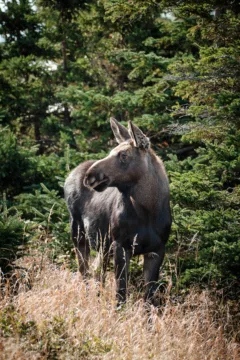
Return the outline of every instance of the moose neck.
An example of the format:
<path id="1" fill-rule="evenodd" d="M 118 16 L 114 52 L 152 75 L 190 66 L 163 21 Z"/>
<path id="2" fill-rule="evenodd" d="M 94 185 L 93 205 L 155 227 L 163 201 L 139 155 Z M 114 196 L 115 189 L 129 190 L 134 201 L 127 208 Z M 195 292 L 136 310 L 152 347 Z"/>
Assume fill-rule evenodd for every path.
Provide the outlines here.
<path id="1" fill-rule="evenodd" d="M 158 199 L 159 196 L 157 186 L 152 181 L 154 177 L 150 176 L 147 174 L 141 178 L 138 183 L 133 186 L 130 197 L 130 199 L 133 205 L 136 210 L 141 209 L 143 209 L 149 213 L 154 213 L 159 202 Z"/>
<path id="2" fill-rule="evenodd" d="M 156 213 L 158 207 L 161 203 L 160 199 L 166 188 L 167 190 L 166 184 L 165 171 L 161 162 L 159 158 L 151 151 L 148 155 L 148 167 L 136 183 L 127 188 L 124 192 L 125 197 L 130 200 L 133 206 L 139 214 L 147 213 L 151 215 L 152 214 Z"/>

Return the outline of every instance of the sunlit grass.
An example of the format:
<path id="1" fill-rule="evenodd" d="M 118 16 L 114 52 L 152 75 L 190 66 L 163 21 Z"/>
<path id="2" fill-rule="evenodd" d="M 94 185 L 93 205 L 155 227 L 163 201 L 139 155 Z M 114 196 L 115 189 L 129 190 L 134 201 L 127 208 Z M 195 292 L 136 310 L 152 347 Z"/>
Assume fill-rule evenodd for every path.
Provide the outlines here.
<path id="1" fill-rule="evenodd" d="M 193 291 L 180 302 L 172 300 L 168 293 L 165 297 L 165 305 L 158 309 L 153 307 L 147 310 L 143 300 L 136 300 L 139 296 L 132 296 L 128 301 L 125 307 L 117 311 L 115 300 L 115 284 L 112 272 L 108 274 L 105 289 L 91 278 L 87 283 L 82 280 L 81 275 L 64 268 L 58 268 L 47 260 L 36 256 L 23 259 L 26 271 L 16 277 L 18 281 L 18 294 L 13 296 L 10 288 L 2 294 L 0 309 L 0 359 L 132 359 L 161 359 L 165 360 L 178 359 L 198 360 L 209 359 L 239 360 L 239 347 L 236 341 L 237 333 L 233 331 L 227 334 L 227 329 L 231 328 L 231 317 L 226 308 L 221 310 L 206 291 L 201 293 Z"/>

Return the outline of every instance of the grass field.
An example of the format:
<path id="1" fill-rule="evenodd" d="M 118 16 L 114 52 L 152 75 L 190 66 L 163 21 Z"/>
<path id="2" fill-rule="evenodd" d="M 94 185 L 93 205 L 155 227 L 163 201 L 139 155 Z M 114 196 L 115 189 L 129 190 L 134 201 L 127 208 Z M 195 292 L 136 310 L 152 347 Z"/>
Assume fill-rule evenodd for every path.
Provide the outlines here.
<path id="1" fill-rule="evenodd" d="M 78 273 L 74 273 L 64 267 L 60 268 L 37 255 L 21 259 L 20 264 L 25 270 L 15 270 L 14 282 L 7 282 L 2 288 L 0 311 L 0 360 L 55 359 L 143 359 L 176 360 L 180 359 L 193 360 L 213 359 L 230 360 L 240 360 L 240 347 L 236 340 L 238 335 L 237 330 L 233 325 L 234 321 L 226 304 L 215 303 L 209 293 L 193 291 L 184 298 L 178 301 L 169 294 L 165 294 L 165 303 L 160 310 L 152 307 L 148 312 L 138 293 L 132 296 L 125 307 L 116 311 L 114 278 L 112 273 L 108 274 L 105 288 L 98 284 L 92 279 L 86 284 Z"/>

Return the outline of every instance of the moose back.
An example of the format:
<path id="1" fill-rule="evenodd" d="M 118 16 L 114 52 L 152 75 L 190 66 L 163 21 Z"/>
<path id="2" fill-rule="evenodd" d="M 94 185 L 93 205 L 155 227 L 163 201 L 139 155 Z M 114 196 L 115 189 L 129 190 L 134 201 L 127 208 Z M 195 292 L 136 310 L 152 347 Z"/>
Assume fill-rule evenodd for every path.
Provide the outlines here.
<path id="1" fill-rule="evenodd" d="M 66 180 L 64 188 L 65 196 L 70 215 L 72 237 L 77 254 L 80 272 L 86 277 L 88 270 L 88 264 L 91 247 L 102 252 L 102 260 L 103 272 L 106 271 L 110 253 L 113 251 L 117 298 L 119 303 L 126 301 L 126 293 L 129 262 L 132 256 L 143 254 L 144 258 L 143 270 L 145 285 L 145 299 L 152 301 L 159 275 L 159 270 L 165 254 L 165 245 L 169 236 L 171 225 L 171 216 L 169 202 L 169 185 L 167 176 L 162 162 L 151 149 L 149 140 L 138 127 L 129 121 L 127 129 L 112 117 L 110 121 L 112 130 L 119 145 L 113 149 L 107 157 L 98 161 L 87 161 L 81 164 L 72 171 Z"/>

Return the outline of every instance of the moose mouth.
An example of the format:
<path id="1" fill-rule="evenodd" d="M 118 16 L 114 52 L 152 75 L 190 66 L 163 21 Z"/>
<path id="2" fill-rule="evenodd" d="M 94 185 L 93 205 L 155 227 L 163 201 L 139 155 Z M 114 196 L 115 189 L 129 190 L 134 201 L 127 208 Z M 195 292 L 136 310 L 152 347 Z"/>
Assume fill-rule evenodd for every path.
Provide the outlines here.
<path id="1" fill-rule="evenodd" d="M 105 190 L 108 186 L 109 182 L 109 179 L 108 178 L 104 178 L 102 181 L 98 182 L 92 186 L 93 189 L 99 192 L 101 192 Z"/>
<path id="2" fill-rule="evenodd" d="M 88 183 L 85 185 L 91 189 L 93 189 L 99 192 L 102 192 L 103 191 L 108 187 L 109 183 L 110 182 L 108 177 L 104 177 L 102 180 L 98 180 L 95 178 L 93 182 L 89 183 L 89 180 Z"/>

